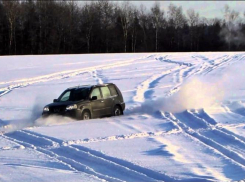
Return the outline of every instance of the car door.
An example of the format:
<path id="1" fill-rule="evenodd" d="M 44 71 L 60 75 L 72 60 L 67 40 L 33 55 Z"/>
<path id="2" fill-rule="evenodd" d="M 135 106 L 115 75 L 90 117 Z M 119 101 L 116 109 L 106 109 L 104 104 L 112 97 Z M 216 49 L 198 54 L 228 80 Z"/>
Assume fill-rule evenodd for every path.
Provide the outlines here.
<path id="1" fill-rule="evenodd" d="M 99 87 L 97 87 L 93 89 L 90 95 L 90 98 L 94 97 L 92 96 L 97 96 L 97 100 L 91 100 L 91 107 L 93 118 L 100 117 L 104 115 L 105 105 L 104 101 L 101 95 L 101 93 Z"/>
<path id="2" fill-rule="evenodd" d="M 109 88 L 107 86 L 104 86 L 100 87 L 102 95 L 104 100 L 105 106 L 105 111 L 106 115 L 110 115 L 112 114 L 113 100 L 111 96 L 111 94 Z"/>

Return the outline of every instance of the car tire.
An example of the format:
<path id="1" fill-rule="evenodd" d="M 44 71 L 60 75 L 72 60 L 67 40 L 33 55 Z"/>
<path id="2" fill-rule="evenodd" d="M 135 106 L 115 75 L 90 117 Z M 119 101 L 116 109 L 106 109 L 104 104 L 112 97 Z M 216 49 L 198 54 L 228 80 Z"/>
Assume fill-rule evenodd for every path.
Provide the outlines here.
<path id="1" fill-rule="evenodd" d="M 82 116 L 82 120 L 87 120 L 91 119 L 91 115 L 89 111 L 83 111 Z"/>
<path id="2" fill-rule="evenodd" d="M 113 116 L 118 116 L 123 115 L 123 113 L 120 107 L 119 106 L 115 106 L 113 112 Z"/>

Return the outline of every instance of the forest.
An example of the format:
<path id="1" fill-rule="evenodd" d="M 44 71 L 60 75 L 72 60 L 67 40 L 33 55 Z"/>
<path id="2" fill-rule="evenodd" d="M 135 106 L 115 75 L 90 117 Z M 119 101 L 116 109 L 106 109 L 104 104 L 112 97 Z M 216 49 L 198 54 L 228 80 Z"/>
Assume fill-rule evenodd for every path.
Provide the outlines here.
<path id="1" fill-rule="evenodd" d="M 178 6 L 172 3 L 167 7 L 167 11 L 164 11 L 159 1 L 154 3 L 153 7 L 137 6 L 133 5 L 130 1 L 126 1 L 119 3 L 104 0 L 87 2 L 52 0 L 0 0 L 0 55 L 22 55 L 45 54 L 72 54 L 95 53 L 154 52 L 183 52 L 216 51 L 245 51 L 244 39 L 245 27 L 244 21 L 245 17 L 228 6 L 220 7 L 223 13 L 223 18 L 218 18 L 208 19 L 200 16 L 198 12 L 191 8 L 184 12 L 181 6 Z"/>

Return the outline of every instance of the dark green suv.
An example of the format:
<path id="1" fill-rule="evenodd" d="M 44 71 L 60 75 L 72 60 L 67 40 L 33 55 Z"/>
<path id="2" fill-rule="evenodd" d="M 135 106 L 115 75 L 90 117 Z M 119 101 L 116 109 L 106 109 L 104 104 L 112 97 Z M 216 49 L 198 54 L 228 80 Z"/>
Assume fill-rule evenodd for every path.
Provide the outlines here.
<path id="1" fill-rule="evenodd" d="M 51 115 L 61 115 L 71 117 L 77 119 L 87 120 L 93 118 L 97 118 L 105 116 L 115 116 L 122 115 L 125 108 L 125 105 L 122 94 L 116 85 L 112 83 L 105 83 L 107 84 L 92 85 L 88 85 L 78 86 L 66 89 L 59 97 L 58 99 L 54 99 L 53 103 L 50 104 L 44 107 L 42 115 L 44 117 Z"/>

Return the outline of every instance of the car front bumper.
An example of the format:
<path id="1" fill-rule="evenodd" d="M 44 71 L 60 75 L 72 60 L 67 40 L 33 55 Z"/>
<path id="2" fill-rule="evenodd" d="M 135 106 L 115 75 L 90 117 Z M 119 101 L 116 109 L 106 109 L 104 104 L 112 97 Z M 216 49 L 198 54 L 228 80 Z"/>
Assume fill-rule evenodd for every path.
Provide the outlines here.
<path id="1" fill-rule="evenodd" d="M 51 116 L 60 116 L 69 117 L 74 119 L 78 119 L 80 116 L 81 115 L 79 111 L 77 110 L 67 110 L 63 112 L 44 112 L 42 113 L 42 117 L 45 118 Z"/>

